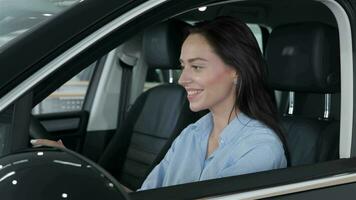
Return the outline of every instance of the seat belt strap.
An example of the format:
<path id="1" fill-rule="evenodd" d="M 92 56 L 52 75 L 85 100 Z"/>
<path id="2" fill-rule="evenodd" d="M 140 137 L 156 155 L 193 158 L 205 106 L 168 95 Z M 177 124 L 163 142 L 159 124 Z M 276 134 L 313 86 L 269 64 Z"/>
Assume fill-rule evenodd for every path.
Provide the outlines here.
<path id="1" fill-rule="evenodd" d="M 127 114 L 129 103 L 131 87 L 132 77 L 132 71 L 134 66 L 130 65 L 127 64 L 120 60 L 119 61 L 120 65 L 122 68 L 122 74 L 121 85 L 119 103 L 118 121 L 118 125 L 125 120 Z"/>

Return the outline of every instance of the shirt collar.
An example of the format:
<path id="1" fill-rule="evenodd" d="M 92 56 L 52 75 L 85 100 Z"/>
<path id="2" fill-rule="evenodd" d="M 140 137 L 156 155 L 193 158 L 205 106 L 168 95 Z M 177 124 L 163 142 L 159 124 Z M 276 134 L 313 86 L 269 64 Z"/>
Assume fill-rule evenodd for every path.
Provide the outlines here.
<path id="1" fill-rule="evenodd" d="M 230 141 L 234 141 L 237 140 L 233 138 L 237 137 L 241 137 L 243 135 L 243 131 L 242 131 L 248 124 L 252 119 L 245 114 L 241 112 L 225 127 L 220 135 L 220 145 L 222 146 L 226 144 Z"/>
<path id="2" fill-rule="evenodd" d="M 242 136 L 242 131 L 241 131 L 251 120 L 252 119 L 242 112 L 240 112 L 223 130 L 220 136 L 220 145 L 223 145 L 230 141 L 232 141 L 233 138 L 239 136 L 237 137 Z M 210 112 L 204 116 L 197 121 L 197 122 L 192 125 L 192 130 L 193 130 L 202 134 L 201 136 L 205 136 L 206 134 L 210 134 L 213 124 L 213 120 L 212 113 Z"/>
<path id="3" fill-rule="evenodd" d="M 211 130 L 212 130 L 213 122 L 212 115 L 210 111 L 209 113 L 200 118 L 198 121 L 193 124 L 192 129 L 193 130 L 197 132 L 200 132 L 210 134 Z"/>

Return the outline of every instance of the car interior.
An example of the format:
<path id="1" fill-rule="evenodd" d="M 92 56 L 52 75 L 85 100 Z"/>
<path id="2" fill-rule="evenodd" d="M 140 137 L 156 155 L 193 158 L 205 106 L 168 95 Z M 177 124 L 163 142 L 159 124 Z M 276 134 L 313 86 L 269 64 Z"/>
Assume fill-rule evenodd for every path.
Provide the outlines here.
<path id="1" fill-rule="evenodd" d="M 117 179 L 120 183 L 133 190 L 138 189 L 148 174 L 163 157 L 178 134 L 188 125 L 193 123 L 209 111 L 194 113 L 190 110 L 184 89 L 178 85 L 180 48 L 188 27 L 196 22 L 226 15 L 237 17 L 249 24 L 257 26 L 260 32 L 254 34 L 260 38 L 261 48 L 267 64 L 269 87 L 273 90 L 281 124 L 285 133 L 292 167 L 339 159 L 340 115 L 340 55 L 338 26 L 332 12 L 322 3 L 315 1 L 294 1 L 269 0 L 265 1 L 232 1 L 208 5 L 205 11 L 199 11 L 198 7 L 146 27 L 94 63 L 95 67 L 82 108 L 77 111 L 46 114 L 36 114 L 32 116 L 29 133 L 32 138 L 46 138 L 54 140 L 62 139 L 66 146 L 97 162 Z M 74 70 L 66 74 L 56 74 L 63 80 L 52 84 L 46 80 L 34 88 L 35 98 L 34 107 L 49 95 L 67 80 L 77 74 L 81 70 Z"/>

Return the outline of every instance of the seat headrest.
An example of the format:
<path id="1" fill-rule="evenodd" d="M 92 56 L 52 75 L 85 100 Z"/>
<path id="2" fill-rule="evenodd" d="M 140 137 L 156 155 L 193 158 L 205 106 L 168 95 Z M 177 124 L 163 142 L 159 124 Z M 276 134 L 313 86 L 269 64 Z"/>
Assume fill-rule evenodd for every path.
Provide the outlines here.
<path id="1" fill-rule="evenodd" d="M 147 64 L 149 68 L 166 69 L 180 69 L 179 61 L 181 46 L 187 34 L 187 28 L 189 25 L 181 21 L 175 20 L 169 20 L 169 21 L 156 25 L 148 29 L 144 32 L 143 41 L 144 57 Z"/>
<path id="2" fill-rule="evenodd" d="M 135 36 L 120 46 L 118 54 L 119 54 L 119 59 L 126 64 L 131 66 L 135 66 L 140 57 L 141 52 L 142 48 L 142 34 L 140 34 Z"/>
<path id="3" fill-rule="evenodd" d="M 266 48 L 266 59 L 269 73 L 269 84 L 273 89 L 303 92 L 328 93 L 335 93 L 340 91 L 340 57 L 338 33 L 336 29 L 327 25 L 319 23 L 302 23 L 300 24 L 286 25 L 273 29 Z"/>

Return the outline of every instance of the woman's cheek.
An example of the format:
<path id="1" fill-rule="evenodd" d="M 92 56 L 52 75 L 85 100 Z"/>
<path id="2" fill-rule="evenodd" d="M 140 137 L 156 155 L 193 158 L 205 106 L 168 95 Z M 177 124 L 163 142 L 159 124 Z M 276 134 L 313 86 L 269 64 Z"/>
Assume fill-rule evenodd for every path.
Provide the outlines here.
<path id="1" fill-rule="evenodd" d="M 229 79 L 228 74 L 223 71 L 217 71 L 211 74 L 214 74 L 208 78 L 207 78 L 206 82 L 210 85 L 219 85 L 223 84 Z"/>

